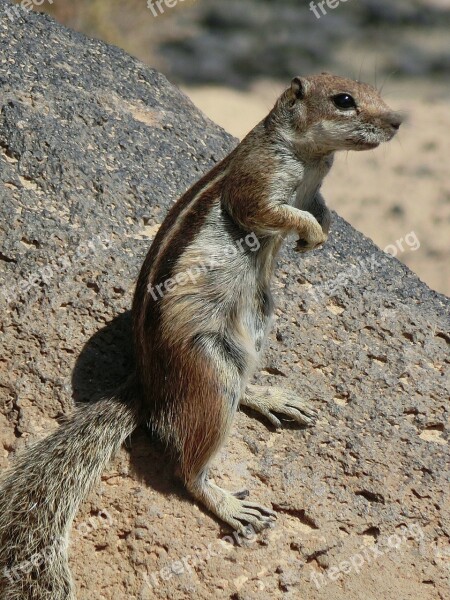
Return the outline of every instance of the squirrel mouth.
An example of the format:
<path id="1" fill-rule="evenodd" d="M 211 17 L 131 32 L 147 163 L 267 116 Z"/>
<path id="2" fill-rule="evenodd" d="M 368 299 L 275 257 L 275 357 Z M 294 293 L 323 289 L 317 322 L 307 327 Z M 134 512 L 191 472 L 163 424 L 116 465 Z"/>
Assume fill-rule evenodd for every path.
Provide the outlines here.
<path id="1" fill-rule="evenodd" d="M 361 141 L 355 146 L 354 150 L 368 150 L 377 148 L 380 144 L 380 142 L 369 142 Z"/>
<path id="2" fill-rule="evenodd" d="M 358 138 L 347 138 L 347 142 L 350 146 L 348 149 L 356 151 L 368 150 L 377 148 L 380 145 L 381 141 L 369 141 L 365 139 L 362 136 Z"/>

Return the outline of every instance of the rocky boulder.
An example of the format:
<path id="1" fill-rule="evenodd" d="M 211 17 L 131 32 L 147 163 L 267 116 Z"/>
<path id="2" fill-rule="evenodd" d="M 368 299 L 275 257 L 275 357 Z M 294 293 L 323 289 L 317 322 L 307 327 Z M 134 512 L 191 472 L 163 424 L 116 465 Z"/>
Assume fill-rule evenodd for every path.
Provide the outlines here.
<path id="1" fill-rule="evenodd" d="M 300 257 L 288 245 L 281 254 L 275 280 L 276 318 L 258 381 L 288 386 L 315 402 L 321 414 L 316 428 L 275 430 L 250 413 L 239 413 L 233 432 L 214 469 L 215 480 L 232 490 L 248 486 L 253 500 L 272 504 L 280 515 L 274 528 L 244 542 L 195 505 L 178 483 L 164 454 L 144 430 L 137 432 L 106 473 L 79 513 L 72 535 L 71 560 L 80 599 L 105 598 L 286 598 L 331 599 L 448 598 L 449 570 L 449 414 L 448 391 L 449 333 L 449 300 L 429 289 L 410 271 L 335 215 L 331 238 L 322 250 Z M 184 190 L 233 148 L 236 141 L 198 112 L 191 102 L 161 75 L 114 47 L 82 36 L 33 11 L 11 19 L 0 2 L 0 301 L 1 307 L 0 408 L 0 467 L 5 468 L 24 444 L 49 432 L 77 401 L 89 401 L 115 386 L 130 370 L 130 306 L 134 282 L 149 245 L 168 208 Z"/>

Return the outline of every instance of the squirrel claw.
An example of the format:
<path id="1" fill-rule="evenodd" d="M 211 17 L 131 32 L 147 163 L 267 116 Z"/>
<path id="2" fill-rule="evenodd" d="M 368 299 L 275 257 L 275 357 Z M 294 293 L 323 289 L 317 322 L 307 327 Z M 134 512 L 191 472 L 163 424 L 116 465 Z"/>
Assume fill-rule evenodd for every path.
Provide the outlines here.
<path id="1" fill-rule="evenodd" d="M 314 245 L 309 244 L 305 239 L 299 238 L 296 245 L 294 249 L 294 251 L 302 253 L 304 253 L 311 250 L 316 249 L 322 246 L 323 242 L 320 242 Z"/>

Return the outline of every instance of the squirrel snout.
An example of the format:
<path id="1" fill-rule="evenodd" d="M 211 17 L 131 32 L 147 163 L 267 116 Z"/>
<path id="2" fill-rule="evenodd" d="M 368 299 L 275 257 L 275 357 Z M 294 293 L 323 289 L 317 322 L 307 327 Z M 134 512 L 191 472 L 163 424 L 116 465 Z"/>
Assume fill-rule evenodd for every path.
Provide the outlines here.
<path id="1" fill-rule="evenodd" d="M 394 130 L 399 130 L 401 124 L 403 123 L 404 119 L 403 115 L 399 114 L 401 113 L 396 113 L 392 112 L 394 113 L 389 113 L 386 118 L 386 120 L 389 124 Z"/>

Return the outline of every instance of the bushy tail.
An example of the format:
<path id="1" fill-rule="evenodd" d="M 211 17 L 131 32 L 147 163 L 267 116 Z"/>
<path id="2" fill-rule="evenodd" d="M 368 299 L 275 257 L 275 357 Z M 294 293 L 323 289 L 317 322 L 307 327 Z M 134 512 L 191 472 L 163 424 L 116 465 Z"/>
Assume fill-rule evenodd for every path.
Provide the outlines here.
<path id="1" fill-rule="evenodd" d="M 81 502 L 126 438 L 143 421 L 139 392 L 134 384 L 128 385 L 115 396 L 84 407 L 75 412 L 68 421 L 48 437 L 28 448 L 0 481 L 0 600 L 74 600 L 71 577 L 68 567 L 67 554 L 69 528 Z"/>

